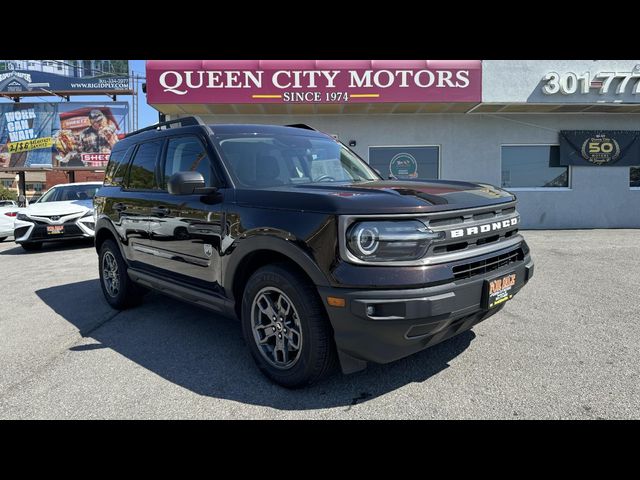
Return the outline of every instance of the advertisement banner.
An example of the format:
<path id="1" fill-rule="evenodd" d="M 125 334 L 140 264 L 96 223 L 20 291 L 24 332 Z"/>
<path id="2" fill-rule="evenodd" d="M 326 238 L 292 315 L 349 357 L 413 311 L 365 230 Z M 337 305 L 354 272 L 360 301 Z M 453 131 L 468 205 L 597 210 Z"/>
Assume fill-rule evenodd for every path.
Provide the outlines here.
<path id="1" fill-rule="evenodd" d="M 377 103 L 414 102 L 419 103 L 442 102 L 481 102 L 482 65 L 480 60 L 286 60 L 150 60 L 146 62 L 147 96 L 149 104 L 207 104 L 279 103 L 318 104 Z"/>
<path id="2" fill-rule="evenodd" d="M 640 131 L 618 130 L 603 130 L 591 131 L 574 130 L 560 132 L 560 157 L 559 164 L 563 166 L 573 165 L 580 166 L 633 166 L 640 165 Z"/>
<path id="3" fill-rule="evenodd" d="M 85 94 L 95 92 L 107 92 L 122 93 L 130 91 L 128 60 L 0 60 L 0 93 L 19 95 L 48 95 L 52 93 L 65 94 Z"/>
<path id="4" fill-rule="evenodd" d="M 70 102 L 48 103 L 12 103 L 0 103 L 0 169 L 17 170 L 25 168 L 104 168 L 108 162 L 111 149 L 128 131 L 128 116 L 129 106 L 127 102 L 118 102 L 98 103 L 92 102 L 76 103 Z"/>

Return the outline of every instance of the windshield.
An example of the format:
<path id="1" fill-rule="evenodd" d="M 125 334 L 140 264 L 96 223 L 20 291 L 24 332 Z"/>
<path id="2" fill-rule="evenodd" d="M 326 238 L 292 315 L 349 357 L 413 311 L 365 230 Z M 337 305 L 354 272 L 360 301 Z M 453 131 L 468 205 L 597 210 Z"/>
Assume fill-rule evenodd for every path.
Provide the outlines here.
<path id="1" fill-rule="evenodd" d="M 264 188 L 294 184 L 316 184 L 322 182 L 359 182 L 377 180 L 381 178 L 365 162 L 339 143 L 329 138 L 284 134 L 230 134 L 216 136 L 215 139 L 224 157 L 224 161 L 234 179 L 241 187 Z"/>
<path id="2" fill-rule="evenodd" d="M 96 192 L 101 185 L 95 184 L 90 184 L 88 185 L 73 185 L 54 187 L 47 191 L 36 203 L 41 203 L 63 201 L 92 200 Z"/>

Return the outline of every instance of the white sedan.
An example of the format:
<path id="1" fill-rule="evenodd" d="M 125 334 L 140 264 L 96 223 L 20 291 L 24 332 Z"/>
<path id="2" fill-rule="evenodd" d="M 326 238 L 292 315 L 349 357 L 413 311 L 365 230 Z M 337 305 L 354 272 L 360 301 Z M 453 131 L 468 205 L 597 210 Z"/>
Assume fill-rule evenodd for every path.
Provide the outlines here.
<path id="1" fill-rule="evenodd" d="M 63 184 L 52 187 L 36 202 L 23 209 L 17 214 L 14 226 L 14 235 L 16 243 L 20 244 L 26 250 L 34 250 L 40 248 L 43 242 L 62 240 L 94 237 L 95 226 L 93 212 L 93 197 L 102 184 L 97 182 L 85 182 L 83 183 Z"/>
<path id="2" fill-rule="evenodd" d="M 8 236 L 13 236 L 14 232 L 14 223 L 17 213 L 22 209 L 16 206 L 2 206 L 0 209 L 0 242 L 4 241 Z"/>

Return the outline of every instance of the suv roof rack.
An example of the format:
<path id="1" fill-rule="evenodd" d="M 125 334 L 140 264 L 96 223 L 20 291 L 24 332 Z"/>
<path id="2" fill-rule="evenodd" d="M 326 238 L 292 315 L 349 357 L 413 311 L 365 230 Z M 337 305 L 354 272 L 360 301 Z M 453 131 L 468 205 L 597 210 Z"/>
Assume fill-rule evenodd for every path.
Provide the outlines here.
<path id="1" fill-rule="evenodd" d="M 170 125 L 180 124 L 179 127 L 200 125 L 201 126 L 207 126 L 198 116 L 188 116 L 176 119 L 158 123 L 135 131 L 131 132 L 126 135 L 126 138 L 146 131 L 155 130 L 159 130 L 169 128 Z"/>
<path id="2" fill-rule="evenodd" d="M 314 131 L 318 131 L 316 129 L 308 125 L 304 124 L 291 124 L 287 125 L 284 126 L 288 127 L 297 128 L 310 130 Z"/>

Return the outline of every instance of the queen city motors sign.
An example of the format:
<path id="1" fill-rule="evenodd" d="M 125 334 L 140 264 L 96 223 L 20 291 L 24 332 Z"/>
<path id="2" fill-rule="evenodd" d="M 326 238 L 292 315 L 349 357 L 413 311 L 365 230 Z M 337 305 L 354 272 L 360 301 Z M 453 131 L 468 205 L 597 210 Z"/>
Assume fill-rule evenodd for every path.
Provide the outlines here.
<path id="1" fill-rule="evenodd" d="M 182 104 L 205 103 L 215 104 L 238 103 L 311 103 L 406 102 L 481 102 L 481 61 L 432 61 L 426 60 L 404 61 L 256 61 L 147 61 L 147 94 L 149 104 Z"/>

